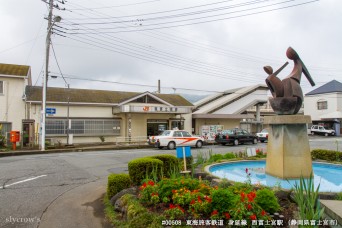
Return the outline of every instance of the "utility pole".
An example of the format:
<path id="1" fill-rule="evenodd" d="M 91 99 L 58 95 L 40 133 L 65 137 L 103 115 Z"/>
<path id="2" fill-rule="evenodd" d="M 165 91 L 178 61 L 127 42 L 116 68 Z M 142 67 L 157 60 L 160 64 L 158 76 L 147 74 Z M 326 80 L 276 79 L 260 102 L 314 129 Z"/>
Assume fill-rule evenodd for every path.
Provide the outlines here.
<path id="1" fill-rule="evenodd" d="M 53 0 L 49 0 L 49 6 L 48 23 L 46 41 L 46 54 L 45 59 L 45 74 L 43 80 L 42 104 L 42 108 L 41 112 L 42 116 L 41 131 L 41 151 L 45 151 L 46 130 L 46 101 L 47 85 L 49 69 L 49 60 L 50 44 L 52 28 L 53 22 L 52 24 L 53 8 Z"/>

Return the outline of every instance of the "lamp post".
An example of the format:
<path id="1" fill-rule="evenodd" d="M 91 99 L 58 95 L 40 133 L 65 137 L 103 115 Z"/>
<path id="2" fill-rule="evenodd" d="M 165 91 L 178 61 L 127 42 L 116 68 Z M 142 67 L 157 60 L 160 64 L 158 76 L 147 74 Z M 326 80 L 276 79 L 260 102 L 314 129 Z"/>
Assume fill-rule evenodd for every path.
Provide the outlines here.
<path id="1" fill-rule="evenodd" d="M 41 133 L 41 151 L 45 151 L 46 128 L 46 100 L 47 86 L 48 74 L 49 62 L 50 42 L 51 38 L 52 26 L 56 23 L 54 22 L 58 22 L 62 21 L 60 16 L 55 16 L 52 21 L 53 0 L 50 0 L 49 6 L 48 25 L 46 41 L 46 49 L 45 74 L 43 80 L 42 102 L 42 108 L 41 115 L 42 113 Z"/>
<path id="2" fill-rule="evenodd" d="M 69 142 L 70 125 L 69 110 L 70 104 L 69 106 L 70 102 L 70 86 L 71 85 L 67 84 L 68 92 L 67 103 L 68 101 L 67 108 L 67 145 L 70 145 Z"/>
<path id="3" fill-rule="evenodd" d="M 67 144 L 65 145 L 70 145 L 69 142 L 70 126 L 70 116 L 69 118 L 70 110 L 70 84 L 67 83 L 64 77 L 63 78 L 63 79 L 66 84 L 68 90 L 67 93 L 68 94 L 67 97 L 67 127 L 66 131 L 67 137 Z M 55 78 L 54 79 L 58 77 L 59 76 L 53 75 L 51 75 L 51 78 Z"/>

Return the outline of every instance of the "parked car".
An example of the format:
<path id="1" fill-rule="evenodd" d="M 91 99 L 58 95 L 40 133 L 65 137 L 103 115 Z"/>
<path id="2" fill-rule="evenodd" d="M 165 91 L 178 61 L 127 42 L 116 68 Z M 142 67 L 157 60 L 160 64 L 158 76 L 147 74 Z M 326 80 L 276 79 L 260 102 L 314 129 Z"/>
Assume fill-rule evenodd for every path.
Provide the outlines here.
<path id="1" fill-rule="evenodd" d="M 326 135 L 324 136 L 332 135 L 332 136 L 336 134 L 334 130 L 329 128 L 323 127 L 325 126 L 316 125 L 312 125 L 311 129 L 311 133 L 312 135 L 317 134 Z"/>
<path id="2" fill-rule="evenodd" d="M 182 130 L 164 130 L 160 135 L 156 136 L 150 136 L 148 141 L 149 145 L 153 145 L 158 148 L 161 149 L 165 147 L 169 149 L 174 149 L 178 146 L 194 146 L 200 149 L 203 145 L 204 140 L 202 137 L 196 136 L 192 136 L 189 132 Z"/>
<path id="3" fill-rule="evenodd" d="M 241 129 L 236 128 L 234 129 L 224 130 L 220 133 L 216 134 L 215 139 L 216 142 L 222 145 L 231 144 L 235 145 L 235 146 L 239 144 L 243 144 L 247 142 L 252 142 L 250 143 L 256 144 L 258 141 L 257 136 L 249 133 L 248 131 Z"/>
<path id="4" fill-rule="evenodd" d="M 256 136 L 257 136 L 259 141 L 262 142 L 268 141 L 268 131 L 267 129 L 263 129 L 261 132 L 257 133 L 256 132 Z"/>

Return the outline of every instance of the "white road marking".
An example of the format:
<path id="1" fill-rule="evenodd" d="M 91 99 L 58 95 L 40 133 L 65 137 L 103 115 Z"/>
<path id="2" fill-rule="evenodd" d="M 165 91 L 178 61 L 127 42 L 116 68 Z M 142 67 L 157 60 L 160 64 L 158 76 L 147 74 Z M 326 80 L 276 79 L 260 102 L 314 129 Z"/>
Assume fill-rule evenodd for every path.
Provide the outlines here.
<path id="1" fill-rule="evenodd" d="M 0 190 L 1 189 L 14 185 L 26 182 L 37 179 L 43 177 L 48 176 L 46 175 L 42 175 L 40 176 L 34 177 L 27 179 L 21 181 L 15 182 L 14 183 L 3 186 L 0 186 Z"/>

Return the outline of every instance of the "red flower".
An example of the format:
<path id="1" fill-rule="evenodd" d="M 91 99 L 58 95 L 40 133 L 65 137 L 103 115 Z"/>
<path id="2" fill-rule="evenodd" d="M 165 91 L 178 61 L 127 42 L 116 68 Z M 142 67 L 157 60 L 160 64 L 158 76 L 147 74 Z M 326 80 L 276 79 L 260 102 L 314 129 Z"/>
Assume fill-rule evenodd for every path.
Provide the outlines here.
<path id="1" fill-rule="evenodd" d="M 250 204 L 248 204 L 247 207 L 248 210 L 251 210 L 252 209 L 252 205 Z"/>
<path id="2" fill-rule="evenodd" d="M 170 204 L 169 207 L 169 209 L 173 209 L 177 207 L 173 204 Z"/>
<path id="3" fill-rule="evenodd" d="M 177 192 L 177 190 L 172 190 L 172 192 L 173 194 Z"/>
<path id="4" fill-rule="evenodd" d="M 264 216 L 266 215 L 266 212 L 263 210 L 262 209 L 261 215 Z"/>
<path id="5" fill-rule="evenodd" d="M 178 205 L 177 204 L 178 209 L 180 209 L 184 214 L 184 209 Z"/>
<path id="6" fill-rule="evenodd" d="M 142 183 L 144 184 L 139 188 L 141 190 L 145 188 L 146 188 L 147 184 L 146 183 Z"/>
<path id="7" fill-rule="evenodd" d="M 227 211 L 225 214 L 224 212 L 225 217 L 227 220 L 230 219 L 230 215 Z"/>
<path id="8" fill-rule="evenodd" d="M 190 203 L 191 205 L 195 204 L 195 200 L 193 198 Z"/>
<path id="9" fill-rule="evenodd" d="M 217 215 L 218 213 L 217 209 L 216 211 L 215 209 L 211 214 L 211 216 Z"/>
<path id="10" fill-rule="evenodd" d="M 255 214 L 252 214 L 250 217 L 251 220 L 256 220 L 257 218 Z"/>
<path id="11" fill-rule="evenodd" d="M 245 197 L 245 193 L 243 192 L 240 193 L 241 199 L 241 201 L 244 201 Z"/>
<path id="12" fill-rule="evenodd" d="M 212 199 L 210 197 L 206 196 L 205 195 L 205 200 L 209 203 L 213 202 L 212 201 Z"/>
<path id="13" fill-rule="evenodd" d="M 199 203 L 203 202 L 202 201 L 199 195 L 197 198 Z"/>
<path id="14" fill-rule="evenodd" d="M 253 202 L 256 196 L 256 193 L 255 192 L 251 192 L 246 196 L 248 197 L 248 201 L 251 202 Z"/>
<path id="15" fill-rule="evenodd" d="M 156 184 L 151 180 L 149 180 L 148 183 L 148 185 L 153 186 Z"/>

